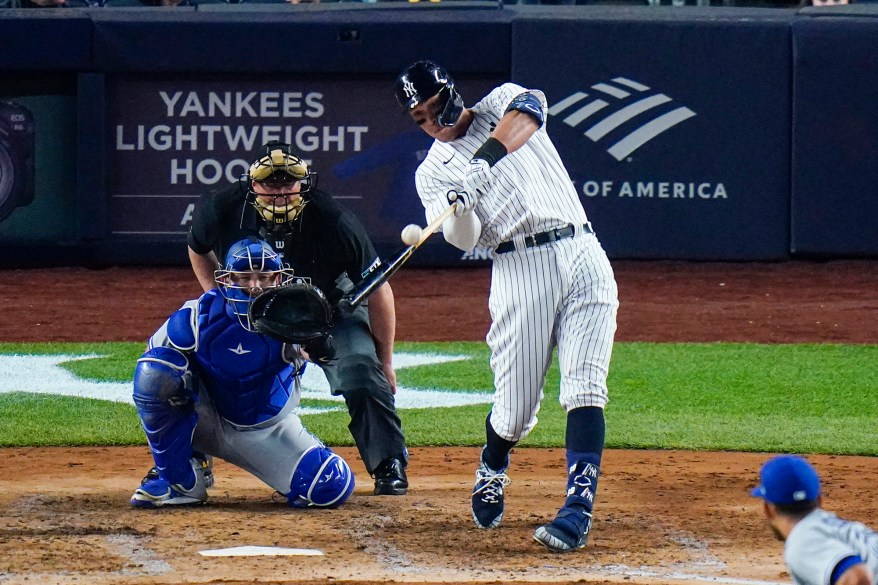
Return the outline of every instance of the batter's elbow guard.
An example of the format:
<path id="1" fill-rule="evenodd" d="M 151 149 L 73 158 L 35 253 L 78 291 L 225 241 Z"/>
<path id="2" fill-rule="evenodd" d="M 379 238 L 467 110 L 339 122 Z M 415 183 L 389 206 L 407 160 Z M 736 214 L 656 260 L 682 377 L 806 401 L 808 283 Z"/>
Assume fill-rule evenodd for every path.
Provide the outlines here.
<path id="1" fill-rule="evenodd" d="M 514 110 L 527 114 L 536 120 L 541 128 L 545 122 L 545 115 L 543 109 L 541 100 L 533 92 L 524 92 L 513 99 L 505 110 L 504 114 Z"/>
<path id="2" fill-rule="evenodd" d="M 345 502 L 354 490 L 355 485 L 354 474 L 345 460 L 324 446 L 315 446 L 305 452 L 296 464 L 290 486 L 290 491 L 287 495 L 289 505 L 296 508 L 315 507 L 336 508 Z"/>

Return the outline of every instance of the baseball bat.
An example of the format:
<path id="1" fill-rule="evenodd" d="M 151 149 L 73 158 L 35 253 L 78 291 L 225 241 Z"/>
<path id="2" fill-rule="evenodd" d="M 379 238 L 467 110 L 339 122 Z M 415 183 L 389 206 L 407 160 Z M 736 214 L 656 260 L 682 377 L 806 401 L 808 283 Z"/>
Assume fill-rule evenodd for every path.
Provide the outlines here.
<path id="1" fill-rule="evenodd" d="M 454 213 L 457 203 L 452 203 L 429 224 L 423 229 L 419 240 L 414 244 L 408 246 L 393 254 L 386 264 L 382 263 L 366 276 L 349 292 L 343 296 L 338 305 L 342 311 L 349 312 L 353 310 L 358 306 L 383 284 L 398 270 L 427 239 L 441 227 L 442 223 Z"/>

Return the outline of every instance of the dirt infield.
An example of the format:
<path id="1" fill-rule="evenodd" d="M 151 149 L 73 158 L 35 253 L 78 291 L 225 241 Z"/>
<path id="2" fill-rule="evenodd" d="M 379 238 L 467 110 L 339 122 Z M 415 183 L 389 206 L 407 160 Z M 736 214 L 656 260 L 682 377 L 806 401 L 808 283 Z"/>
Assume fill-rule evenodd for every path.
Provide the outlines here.
<path id="1" fill-rule="evenodd" d="M 258 480 L 220 460 L 215 467 L 217 482 L 207 506 L 149 512 L 130 509 L 126 500 L 151 461 L 146 447 L 101 448 L 0 449 L 0 584 L 339 583 L 637 583 L 676 584 L 681 582 L 747 584 L 790 582 L 781 560 L 781 547 L 758 518 L 758 503 L 747 496 L 765 454 L 608 450 L 605 456 L 592 538 L 587 549 L 566 556 L 547 553 L 530 539 L 535 526 L 554 515 L 564 492 L 563 450 L 516 449 L 504 523 L 499 530 L 481 531 L 471 524 L 468 501 L 477 448 L 412 448 L 409 495 L 399 498 L 370 496 L 371 483 L 353 449 L 338 450 L 351 462 L 359 482 L 352 499 L 339 510 L 293 510 L 278 502 Z M 741 264 L 615 262 L 620 294 L 618 341 L 717 341 L 878 343 L 878 261 L 842 261 L 822 263 Z M 143 340 L 184 300 L 199 292 L 188 268 L 13 270 L 3 290 L 7 318 L 0 323 L 1 341 L 76 341 Z M 395 278 L 399 340 L 483 340 L 487 329 L 488 270 L 438 271 L 403 269 Z M 868 521 L 878 517 L 878 458 L 815 456 L 812 460 L 824 475 L 827 506 L 843 515 Z M 320 549 L 324 556 L 207 558 L 198 551 L 249 545 Z"/>

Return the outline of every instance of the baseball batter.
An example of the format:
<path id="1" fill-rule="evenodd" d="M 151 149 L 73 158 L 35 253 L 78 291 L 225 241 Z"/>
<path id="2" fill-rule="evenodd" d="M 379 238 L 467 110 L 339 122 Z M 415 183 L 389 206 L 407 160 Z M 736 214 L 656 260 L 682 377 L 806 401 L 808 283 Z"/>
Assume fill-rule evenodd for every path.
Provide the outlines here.
<path id="1" fill-rule="evenodd" d="M 878 534 L 861 523 L 845 520 L 823 509 L 819 475 L 806 460 L 797 456 L 780 456 L 767 461 L 762 467 L 760 484 L 750 494 L 764 500 L 763 512 L 774 534 L 785 543 L 784 559 L 794 582 L 799 585 L 878 585 Z"/>
<path id="2" fill-rule="evenodd" d="M 472 494 L 473 519 L 480 528 L 495 528 L 502 521 L 509 454 L 514 445 L 534 428 L 553 351 L 557 346 L 561 371 L 560 400 L 568 415 L 565 440 L 568 475 L 566 499 L 556 518 L 536 529 L 534 538 L 552 551 L 563 552 L 584 547 L 589 533 L 605 435 L 603 408 L 607 402 L 607 377 L 616 326 L 617 290 L 611 265 L 595 234 L 565 168 L 545 129 L 547 106 L 544 94 L 509 82 L 497 88 L 467 110 L 450 74 L 432 61 L 419 61 L 406 68 L 397 78 L 394 91 L 400 104 L 434 141 L 416 174 L 416 185 L 428 223 L 452 202 L 458 204 L 454 215 L 441 226 L 446 241 L 465 251 L 480 245 L 494 250 L 489 307 L 492 319 L 488 337 L 495 388 L 493 404 L 486 421 L 486 438 Z"/>
<path id="3" fill-rule="evenodd" d="M 300 346 L 285 344 L 254 331 L 247 312 L 254 298 L 264 290 L 285 284 L 293 276 L 266 242 L 251 237 L 231 245 L 223 268 L 215 274 L 220 286 L 187 303 L 170 317 L 150 339 L 147 350 L 136 364 L 133 388 L 133 397 L 156 465 L 132 495 L 131 504 L 146 509 L 206 502 L 208 488 L 213 485 L 211 457 L 215 455 L 249 472 L 286 497 L 292 507 L 336 507 L 345 501 L 354 489 L 354 476 L 347 463 L 310 434 L 294 411 L 300 397 L 299 376 L 305 364 Z M 313 350 L 306 356 L 315 362 L 322 357 Z"/>

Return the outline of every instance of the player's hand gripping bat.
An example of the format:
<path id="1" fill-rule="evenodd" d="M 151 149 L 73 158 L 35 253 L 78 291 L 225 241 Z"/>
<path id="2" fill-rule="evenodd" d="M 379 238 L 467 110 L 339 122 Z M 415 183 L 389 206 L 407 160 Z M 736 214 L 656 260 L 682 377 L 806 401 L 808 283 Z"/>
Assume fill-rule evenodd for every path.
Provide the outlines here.
<path id="1" fill-rule="evenodd" d="M 428 225 L 422 229 L 420 237 L 416 242 L 400 250 L 391 256 L 386 263 L 382 262 L 362 279 L 352 290 L 342 297 L 338 304 L 338 308 L 344 312 L 352 311 L 358 306 L 393 275 L 429 237 L 439 229 L 444 221 L 454 214 L 457 204 L 453 203 L 444 210 Z"/>

